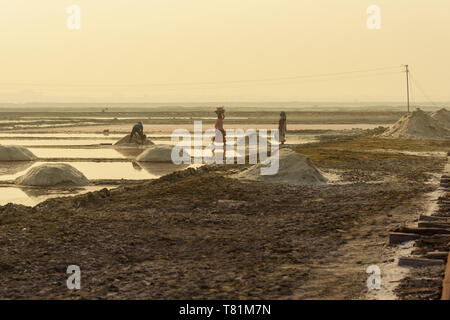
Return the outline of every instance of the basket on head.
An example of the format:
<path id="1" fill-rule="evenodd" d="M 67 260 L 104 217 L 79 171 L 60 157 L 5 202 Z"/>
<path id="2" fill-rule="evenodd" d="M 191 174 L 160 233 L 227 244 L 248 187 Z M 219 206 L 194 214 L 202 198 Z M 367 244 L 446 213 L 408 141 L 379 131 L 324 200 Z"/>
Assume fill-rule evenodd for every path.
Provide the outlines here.
<path id="1" fill-rule="evenodd" d="M 225 112 L 224 107 L 218 107 L 215 112 L 217 115 L 224 114 Z"/>

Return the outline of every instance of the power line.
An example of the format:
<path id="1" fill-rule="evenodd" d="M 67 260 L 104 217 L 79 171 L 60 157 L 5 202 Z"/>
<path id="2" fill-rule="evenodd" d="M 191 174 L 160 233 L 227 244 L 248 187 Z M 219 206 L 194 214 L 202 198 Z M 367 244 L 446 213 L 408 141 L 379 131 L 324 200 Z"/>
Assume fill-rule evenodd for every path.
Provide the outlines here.
<path id="1" fill-rule="evenodd" d="M 45 83 L 47 84 L 39 83 L 0 83 L 0 86 L 8 87 L 13 86 L 45 87 L 118 87 L 141 87 L 164 86 L 192 86 L 205 85 L 236 84 L 273 82 L 306 79 L 331 77 L 353 75 L 362 74 L 366 73 L 368 76 L 372 72 L 387 70 L 393 70 L 399 68 L 399 66 L 389 67 L 359 70 L 322 74 L 301 75 L 288 77 L 268 78 L 262 79 L 240 80 L 224 81 L 202 82 L 178 83 L 159 83 L 137 84 L 64 84 L 56 83 L 58 84 Z"/>
<path id="2" fill-rule="evenodd" d="M 411 79 L 416 87 L 420 90 L 423 95 L 433 106 L 438 107 L 438 106 L 428 95 L 420 84 L 415 77 L 414 78 L 412 74 L 410 71 L 410 75 Z"/>
<path id="3" fill-rule="evenodd" d="M 257 83 L 233 84 L 215 85 L 206 87 L 204 86 L 193 86 L 189 87 L 189 91 L 196 90 L 210 90 L 233 89 L 241 89 L 255 87 L 264 87 L 271 86 L 269 87 L 280 86 L 300 86 L 304 84 L 308 84 L 320 82 L 341 81 L 346 81 L 355 79 L 372 78 L 383 76 L 396 75 L 402 74 L 399 71 L 391 72 L 382 72 L 367 74 L 348 74 L 344 76 L 323 78 L 300 79 L 293 81 L 280 81 L 269 83 Z M 150 88 L 147 90 L 161 93 L 164 92 L 170 92 L 183 90 L 174 86 L 173 87 L 155 88 Z M 96 87 L 83 87 L 83 90 L 99 90 L 106 91 L 111 89 L 104 87 L 103 90 Z M 61 89 L 64 87 L 57 87 Z"/>
<path id="4" fill-rule="evenodd" d="M 411 81 L 409 90 L 410 92 L 411 107 L 413 107 L 416 102 L 415 92 L 413 90 L 412 81 Z"/>

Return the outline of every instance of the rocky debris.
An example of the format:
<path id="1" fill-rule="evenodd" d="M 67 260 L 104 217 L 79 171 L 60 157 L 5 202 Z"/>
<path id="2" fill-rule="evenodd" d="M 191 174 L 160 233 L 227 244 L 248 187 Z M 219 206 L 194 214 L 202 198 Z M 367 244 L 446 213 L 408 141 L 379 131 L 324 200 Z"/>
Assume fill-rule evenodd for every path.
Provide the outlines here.
<path id="1" fill-rule="evenodd" d="M 81 208 L 89 206 L 93 207 L 98 206 L 103 202 L 110 197 L 111 197 L 111 192 L 107 189 L 105 188 L 96 192 L 89 192 L 75 199 L 74 198 L 73 204 L 72 206 L 76 208 Z"/>
<path id="2" fill-rule="evenodd" d="M 418 258 L 420 257 L 400 257 L 398 263 L 399 266 L 408 267 L 418 267 L 437 266 L 443 266 L 444 262 L 440 259 Z"/>
<path id="3" fill-rule="evenodd" d="M 36 160 L 37 158 L 33 153 L 26 148 L 21 146 L 16 146 L 8 145 L 10 146 L 0 145 L 0 161 L 29 161 Z"/>
<path id="4" fill-rule="evenodd" d="M 448 199 L 448 193 L 443 197 L 438 200 L 439 208 L 432 216 L 420 215 L 417 228 L 411 227 L 401 227 L 395 231 L 408 232 L 411 234 L 410 241 L 417 237 L 412 257 L 400 257 L 397 265 L 413 268 L 405 279 L 402 280 L 396 291 L 400 298 L 405 299 L 440 299 L 443 286 L 444 270 L 445 263 L 449 263 L 447 260 L 449 254 L 450 226 L 449 220 L 450 216 L 446 209 L 445 199 Z M 447 186 L 449 182 L 448 176 L 442 175 L 440 186 Z M 422 269 L 425 269 L 425 273 Z"/>
<path id="5" fill-rule="evenodd" d="M 3 225 L 7 224 L 11 221 L 18 219 L 17 218 L 26 214 L 32 213 L 34 210 L 30 207 L 9 203 L 9 204 L 2 206 L 0 206 L 0 224 Z"/>
<path id="6" fill-rule="evenodd" d="M 90 184 L 89 180 L 79 171 L 70 165 L 62 163 L 47 163 L 32 168 L 22 176 L 18 177 L 15 182 L 17 185 L 38 186 L 82 186 Z"/>
<path id="7" fill-rule="evenodd" d="M 392 244 L 397 244 L 413 240 L 419 239 L 421 237 L 417 234 L 413 233 L 409 233 L 391 232 L 389 236 L 389 244 L 394 245 Z"/>
<path id="8" fill-rule="evenodd" d="M 406 276 L 395 290 L 395 292 L 401 299 L 408 300 L 436 300 L 440 299 L 441 291 L 442 279 L 444 275 L 444 271 L 442 266 L 431 266 L 414 269 L 411 275 Z"/>
<path id="9" fill-rule="evenodd" d="M 190 176 L 192 176 L 202 172 L 202 171 L 197 170 L 194 168 L 190 167 L 184 170 L 174 172 L 164 176 L 159 179 L 159 180 L 164 181 L 168 181 L 179 180 L 180 178 L 184 178 Z"/>

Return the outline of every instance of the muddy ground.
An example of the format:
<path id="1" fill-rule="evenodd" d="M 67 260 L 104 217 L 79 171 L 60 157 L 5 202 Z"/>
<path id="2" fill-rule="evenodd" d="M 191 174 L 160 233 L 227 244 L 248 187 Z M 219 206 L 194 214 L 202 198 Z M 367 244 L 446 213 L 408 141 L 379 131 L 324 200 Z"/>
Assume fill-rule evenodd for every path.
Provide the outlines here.
<path id="1" fill-rule="evenodd" d="M 372 134 L 355 137 L 347 137 L 325 136 L 321 138 L 321 142 L 297 146 L 296 150 L 300 153 L 308 155 L 315 164 L 325 172 L 340 174 L 340 180 L 346 182 L 395 181 L 405 181 L 426 182 L 430 180 L 436 172 L 442 171 L 442 164 L 450 145 L 450 141 L 434 141 L 389 139 L 374 138 Z"/>
<path id="2" fill-rule="evenodd" d="M 316 187 L 241 181 L 226 177 L 243 168 L 235 166 L 192 169 L 171 174 L 158 180 L 73 197 L 50 199 L 33 208 L 13 205 L 0 207 L 0 298 L 7 299 L 105 299 L 365 299 L 367 294 L 366 267 L 392 259 L 391 252 L 386 246 L 389 231 L 401 225 L 415 221 L 424 208 L 425 195 L 438 187 L 434 177 L 441 173 L 448 158 L 434 154 L 426 156 L 406 154 L 389 151 L 447 152 L 450 146 L 446 141 L 427 143 L 411 141 L 387 140 L 365 136 L 341 139 L 331 138 L 316 144 L 295 148 L 301 153 L 308 154 L 320 169 L 341 175 L 339 183 Z M 66 288 L 66 267 L 73 264 L 80 265 L 82 274 L 81 291 L 71 291 Z M 375 151 L 384 146 L 385 152 Z"/>

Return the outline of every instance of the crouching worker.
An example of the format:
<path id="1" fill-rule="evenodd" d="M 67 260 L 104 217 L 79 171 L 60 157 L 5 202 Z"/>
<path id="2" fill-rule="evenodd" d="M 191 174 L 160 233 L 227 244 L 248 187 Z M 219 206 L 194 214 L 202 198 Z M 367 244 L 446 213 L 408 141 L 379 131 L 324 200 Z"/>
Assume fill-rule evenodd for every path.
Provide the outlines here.
<path id="1" fill-rule="evenodd" d="M 131 143 L 133 138 L 136 134 L 140 137 L 142 146 L 145 142 L 146 138 L 146 136 L 143 131 L 143 126 L 142 122 L 138 122 L 138 123 L 134 125 L 130 135 L 129 143 Z"/>

